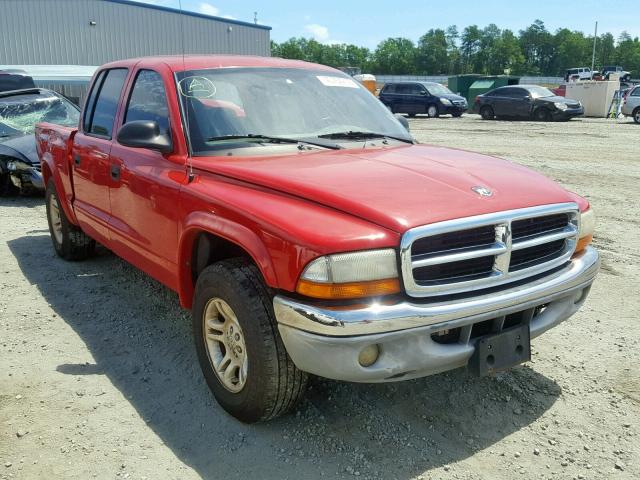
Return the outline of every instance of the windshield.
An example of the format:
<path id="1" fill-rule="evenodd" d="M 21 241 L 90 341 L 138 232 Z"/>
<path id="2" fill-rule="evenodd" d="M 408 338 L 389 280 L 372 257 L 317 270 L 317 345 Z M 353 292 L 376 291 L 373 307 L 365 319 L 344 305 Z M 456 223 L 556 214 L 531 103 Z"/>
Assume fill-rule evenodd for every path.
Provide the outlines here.
<path id="1" fill-rule="evenodd" d="M 239 148 L 252 145 L 237 139 L 223 137 L 254 135 L 313 141 L 332 133 L 351 132 L 371 132 L 411 140 L 411 136 L 382 103 L 373 96 L 355 80 L 339 72 L 289 68 L 228 68 L 180 72 L 176 75 L 183 109 L 186 114 L 191 147 L 194 155 L 203 155 L 220 148 Z M 348 142 L 354 139 L 331 140 L 333 145 L 339 142 Z"/>
<path id="2" fill-rule="evenodd" d="M 0 99 L 0 137 L 32 134 L 35 129 L 35 124 L 39 122 L 47 122 L 67 126 L 77 126 L 79 119 L 79 111 L 73 104 L 65 99 L 50 93 L 28 93 L 19 95 L 14 95 Z"/>
<path id="3" fill-rule="evenodd" d="M 428 91 L 431 95 L 443 95 L 452 94 L 453 92 L 446 87 L 440 84 L 434 83 L 433 84 L 429 84 L 425 85 Z"/>
<path id="4" fill-rule="evenodd" d="M 539 98 L 556 96 L 553 92 L 548 89 L 544 87 L 535 86 L 533 87 L 529 87 L 528 90 L 533 98 Z"/>

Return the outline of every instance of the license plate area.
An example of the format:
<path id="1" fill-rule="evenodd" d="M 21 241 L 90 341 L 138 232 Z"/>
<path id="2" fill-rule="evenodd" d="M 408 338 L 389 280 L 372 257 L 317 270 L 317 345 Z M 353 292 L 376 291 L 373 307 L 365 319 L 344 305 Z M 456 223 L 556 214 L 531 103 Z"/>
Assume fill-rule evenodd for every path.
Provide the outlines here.
<path id="1" fill-rule="evenodd" d="M 499 333 L 486 335 L 477 339 L 475 351 L 469 362 L 469 368 L 471 372 L 479 376 L 485 376 L 514 366 L 525 362 L 531 360 L 530 329 L 528 324 L 506 329 Z"/>

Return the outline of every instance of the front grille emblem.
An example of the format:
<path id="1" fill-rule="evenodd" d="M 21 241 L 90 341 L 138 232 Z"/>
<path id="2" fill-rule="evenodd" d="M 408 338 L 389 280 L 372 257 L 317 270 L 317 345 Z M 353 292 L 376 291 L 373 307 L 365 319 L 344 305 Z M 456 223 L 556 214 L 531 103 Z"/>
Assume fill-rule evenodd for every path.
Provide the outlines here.
<path id="1" fill-rule="evenodd" d="M 492 190 L 486 187 L 482 186 L 474 186 L 470 188 L 481 196 L 485 197 L 489 197 L 493 194 Z"/>

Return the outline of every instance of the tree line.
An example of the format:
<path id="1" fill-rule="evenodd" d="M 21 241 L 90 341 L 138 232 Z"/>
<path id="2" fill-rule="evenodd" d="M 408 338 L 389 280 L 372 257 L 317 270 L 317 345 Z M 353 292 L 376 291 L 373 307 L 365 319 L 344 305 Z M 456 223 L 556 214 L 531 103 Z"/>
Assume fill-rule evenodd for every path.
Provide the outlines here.
<path id="1" fill-rule="evenodd" d="M 527 28 L 516 33 L 508 29 L 501 29 L 493 23 L 481 29 L 476 25 L 468 26 L 461 31 L 454 25 L 444 29 L 430 29 L 415 43 L 409 39 L 401 37 L 384 39 L 374 50 L 350 44 L 323 44 L 313 39 L 293 38 L 281 43 L 271 42 L 271 52 L 273 56 L 310 61 L 336 67 L 359 67 L 363 73 L 409 75 L 449 75 L 471 73 L 495 75 L 507 72 L 517 75 L 563 76 L 567 68 L 591 66 L 593 42 L 593 35 L 586 35 L 582 32 L 562 28 L 553 33 L 549 32 L 541 20 L 537 20 Z M 611 33 L 604 33 L 598 36 L 596 43 L 596 69 L 606 65 L 621 65 L 636 78 L 640 77 L 640 40 L 624 32 L 616 40 Z"/>

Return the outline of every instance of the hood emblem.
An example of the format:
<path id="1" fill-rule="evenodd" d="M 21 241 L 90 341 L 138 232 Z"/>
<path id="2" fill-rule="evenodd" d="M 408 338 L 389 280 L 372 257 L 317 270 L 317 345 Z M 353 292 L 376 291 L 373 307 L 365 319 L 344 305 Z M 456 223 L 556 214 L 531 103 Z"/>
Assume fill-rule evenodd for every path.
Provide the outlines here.
<path id="1" fill-rule="evenodd" d="M 485 197 L 489 197 L 493 195 L 493 194 L 492 190 L 486 187 L 482 186 L 474 186 L 470 188 L 481 196 Z"/>

